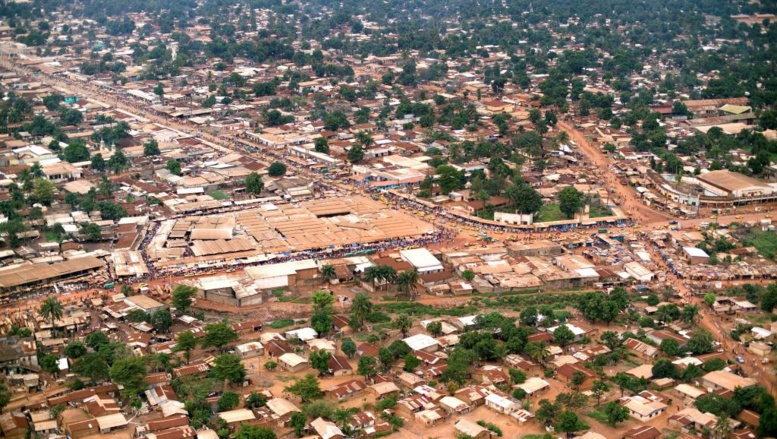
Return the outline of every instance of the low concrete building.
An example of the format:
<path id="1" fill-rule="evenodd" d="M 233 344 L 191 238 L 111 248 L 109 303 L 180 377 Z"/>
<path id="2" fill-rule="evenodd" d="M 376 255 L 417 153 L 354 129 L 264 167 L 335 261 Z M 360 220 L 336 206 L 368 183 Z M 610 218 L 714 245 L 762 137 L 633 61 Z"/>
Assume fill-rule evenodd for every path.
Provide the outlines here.
<path id="1" fill-rule="evenodd" d="M 283 369 L 292 372 L 297 372 L 302 371 L 310 367 L 309 366 L 308 360 L 294 353 L 286 353 L 278 357 L 278 362 Z"/>

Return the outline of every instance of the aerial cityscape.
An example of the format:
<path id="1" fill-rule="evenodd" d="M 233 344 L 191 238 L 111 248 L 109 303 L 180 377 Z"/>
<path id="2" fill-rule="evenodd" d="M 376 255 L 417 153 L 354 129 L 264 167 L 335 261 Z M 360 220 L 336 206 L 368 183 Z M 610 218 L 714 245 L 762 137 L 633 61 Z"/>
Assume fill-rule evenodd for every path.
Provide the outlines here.
<path id="1" fill-rule="evenodd" d="M 773 347 L 777 336 L 777 64 L 777 4 L 772 0 L 341 0 L 2 0 L 0 12 L 0 432 L 7 439 L 332 439 L 389 437 L 399 439 L 749 439 L 777 437 L 777 369 Z"/>

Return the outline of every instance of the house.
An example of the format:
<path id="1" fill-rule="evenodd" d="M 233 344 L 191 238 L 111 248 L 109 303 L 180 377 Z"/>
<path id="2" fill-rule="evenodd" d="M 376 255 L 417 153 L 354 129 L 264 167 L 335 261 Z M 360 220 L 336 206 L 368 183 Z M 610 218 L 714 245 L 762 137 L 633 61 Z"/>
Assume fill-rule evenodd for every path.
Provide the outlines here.
<path id="1" fill-rule="evenodd" d="M 266 405 L 273 415 L 278 420 L 279 424 L 284 425 L 287 423 L 290 418 L 292 413 L 297 412 L 301 412 L 299 408 L 291 402 L 283 398 L 273 398 L 268 400 Z"/>
<path id="2" fill-rule="evenodd" d="M 624 344 L 627 349 L 634 353 L 643 360 L 647 360 L 655 358 L 658 354 L 658 349 L 655 347 L 633 338 L 628 338 Z"/>
<path id="3" fill-rule="evenodd" d="M 688 340 L 682 336 L 676 333 L 664 330 L 656 330 L 647 334 L 647 337 L 651 340 L 657 345 L 660 345 L 663 340 L 668 339 L 672 339 L 676 341 L 681 348 L 686 345 Z"/>
<path id="4" fill-rule="evenodd" d="M 237 428 L 244 423 L 251 423 L 256 420 L 256 416 L 252 410 L 245 408 L 241 408 L 243 409 L 238 409 L 221 412 L 218 413 L 218 417 L 225 421 L 229 428 L 233 430 Z"/>
<path id="5" fill-rule="evenodd" d="M 197 437 L 197 432 L 192 426 L 186 425 L 165 430 L 154 433 L 150 433 L 146 435 L 146 439 L 193 439 Z"/>
<path id="6" fill-rule="evenodd" d="M 562 326 L 566 326 L 574 335 L 574 341 L 580 341 L 586 336 L 587 332 L 583 329 L 575 325 L 567 323 L 569 324 L 561 325 L 557 326 L 548 328 L 548 333 L 553 334 L 558 327 Z"/>
<path id="7" fill-rule="evenodd" d="M 243 334 L 261 331 L 263 326 L 261 322 L 257 321 L 250 321 L 248 322 L 237 322 L 232 324 L 232 329 L 236 331 L 239 334 Z"/>
<path id="8" fill-rule="evenodd" d="M 525 374 L 529 375 L 533 375 L 538 374 L 542 372 L 542 368 L 537 364 L 527 360 L 518 355 L 514 354 L 509 354 L 504 358 L 505 363 L 509 366 L 524 372 Z"/>
<path id="9" fill-rule="evenodd" d="M 751 378 L 744 378 L 730 372 L 720 370 L 707 373 L 707 374 L 701 377 L 701 384 L 710 392 L 722 389 L 728 390 L 733 392 L 737 387 L 743 388 L 756 385 L 757 381 Z"/>
<path id="10" fill-rule="evenodd" d="M 269 356 L 277 358 L 287 353 L 292 353 L 293 349 L 290 344 L 286 341 L 282 339 L 272 339 L 265 342 L 265 341 L 262 342 L 265 350 Z"/>
<path id="11" fill-rule="evenodd" d="M 308 360 L 294 353 L 290 352 L 291 353 L 286 353 L 278 357 L 278 361 L 282 368 L 290 372 L 298 372 L 307 369 L 309 366 Z"/>
<path id="12" fill-rule="evenodd" d="M 204 377 L 210 370 L 210 366 L 206 363 L 203 362 L 199 363 L 191 364 L 173 369 L 173 373 L 175 377 L 199 376 Z"/>
<path id="13" fill-rule="evenodd" d="M 324 389 L 324 394 L 327 398 L 338 401 L 343 401 L 359 395 L 367 388 L 366 384 L 361 380 L 353 379 L 334 386 Z"/>
<path id="14" fill-rule="evenodd" d="M 640 395 L 635 395 L 631 397 L 627 397 L 621 400 L 621 404 L 629 410 L 629 415 L 634 418 L 643 422 L 658 416 L 665 411 L 668 406 L 659 400 L 654 400 L 650 398 L 646 398 Z"/>
<path id="15" fill-rule="evenodd" d="M 321 439 L 344 439 L 345 437 L 344 433 L 334 423 L 325 420 L 320 417 L 310 422 L 310 426 L 319 435 Z"/>
<path id="16" fill-rule="evenodd" d="M 398 414 L 408 419 L 412 418 L 417 413 L 427 410 L 432 410 L 437 407 L 432 398 L 421 394 L 416 394 L 399 400 L 395 408 Z"/>
<path id="17" fill-rule="evenodd" d="M 500 393 L 491 393 L 486 397 L 485 404 L 488 408 L 503 414 L 509 414 L 521 408 L 521 404 L 516 400 L 505 395 Z"/>
<path id="18" fill-rule="evenodd" d="M 247 343 L 236 346 L 235 348 L 238 354 L 244 359 L 252 358 L 260 356 L 264 354 L 264 348 L 260 342 L 255 341 L 253 342 Z"/>
<path id="19" fill-rule="evenodd" d="M 20 439 L 24 438 L 29 428 L 28 418 L 20 412 L 7 412 L 0 415 L 0 429 L 2 429 L 5 438 L 14 439 Z"/>
<path id="20" fill-rule="evenodd" d="M 471 385 L 457 390 L 454 394 L 455 397 L 463 401 L 472 407 L 477 407 L 485 404 L 486 400 L 486 397 L 493 392 L 486 387 L 479 385 Z"/>
<path id="21" fill-rule="evenodd" d="M 703 413 L 692 407 L 688 407 L 671 416 L 668 421 L 668 425 L 680 428 L 685 432 L 692 430 L 699 431 L 703 431 L 706 429 L 712 429 L 717 421 L 717 417 L 710 413 Z"/>
<path id="22" fill-rule="evenodd" d="M 487 429 L 481 426 L 474 422 L 464 419 L 460 419 L 455 423 L 454 427 L 456 432 L 460 435 L 474 439 L 486 439 L 490 438 L 491 432 Z"/>
<path id="23" fill-rule="evenodd" d="M 308 327 L 302 328 L 294 330 L 288 331 L 284 334 L 287 339 L 292 338 L 296 338 L 301 341 L 306 342 L 318 338 L 318 334 L 313 328 Z"/>
<path id="24" fill-rule="evenodd" d="M 479 380 L 482 384 L 489 385 L 500 385 L 509 383 L 509 377 L 503 368 L 499 366 L 489 365 L 485 365 L 473 372 L 473 377 Z"/>
<path id="25" fill-rule="evenodd" d="M 394 383 L 390 381 L 376 383 L 370 386 L 370 388 L 375 395 L 377 399 L 381 399 L 386 397 L 398 395 L 401 391 L 399 387 Z"/>
<path id="26" fill-rule="evenodd" d="M 101 434 L 106 434 L 114 430 L 128 425 L 128 422 L 123 413 L 113 413 L 103 416 L 97 417 L 96 419 Z"/>
<path id="27" fill-rule="evenodd" d="M 424 334 L 417 334 L 404 339 L 402 340 L 414 351 L 436 352 L 439 348 L 439 344 L 437 340 L 428 335 Z"/>
<path id="28" fill-rule="evenodd" d="M 453 415 L 460 415 L 468 413 L 471 409 L 469 405 L 455 397 L 449 396 L 445 396 L 438 401 L 441 408 L 442 408 L 447 412 Z"/>
<path id="29" fill-rule="evenodd" d="M 143 311 L 150 315 L 152 315 L 158 311 L 167 308 L 167 306 L 148 296 L 142 295 L 135 295 L 124 298 L 125 303 L 135 309 L 138 309 Z"/>
<path id="30" fill-rule="evenodd" d="M 653 376 L 652 368 L 652 364 L 642 364 L 625 372 L 628 374 L 638 378 L 651 379 Z"/>
<path id="31" fill-rule="evenodd" d="M 328 364 L 330 373 L 334 376 L 340 376 L 349 375 L 353 374 L 353 370 L 346 357 L 342 355 L 336 354 L 331 356 L 328 360 Z"/>
<path id="32" fill-rule="evenodd" d="M 523 389 L 527 394 L 532 396 L 542 392 L 550 387 L 550 383 L 538 377 L 529 377 L 525 382 L 517 385 L 514 387 Z"/>
<path id="33" fill-rule="evenodd" d="M 360 357 L 363 356 L 370 356 L 378 358 L 379 354 L 379 348 L 376 346 L 365 342 L 360 344 L 357 348 L 356 355 Z"/>
<path id="34" fill-rule="evenodd" d="M 413 389 L 424 384 L 426 380 L 419 376 L 413 373 L 407 372 L 401 372 L 397 378 L 400 386 L 407 389 Z"/>
<path id="35" fill-rule="evenodd" d="M 579 386 L 579 390 L 589 390 L 597 376 L 595 372 L 579 364 L 565 364 L 557 369 L 557 376 L 569 386 L 571 387 L 573 379 L 577 375 L 582 375 L 583 381 Z"/>
<path id="36" fill-rule="evenodd" d="M 645 425 L 632 428 L 623 433 L 622 439 L 656 439 L 661 436 L 661 432 L 654 427 L 650 426 L 643 426 Z"/>
<path id="37" fill-rule="evenodd" d="M 72 439 L 78 439 L 99 434 L 99 427 L 95 418 L 82 409 L 76 408 L 68 409 L 61 412 L 58 418 L 58 422 L 61 427 L 62 431 Z"/>
<path id="38" fill-rule="evenodd" d="M 335 344 L 331 341 L 326 339 L 319 339 L 318 338 L 311 340 L 307 341 L 308 346 L 311 351 L 324 351 L 332 355 L 336 355 L 336 348 Z"/>
<path id="39" fill-rule="evenodd" d="M 414 414 L 415 419 L 425 424 L 427 427 L 434 426 L 439 422 L 442 422 L 450 416 L 448 412 L 438 407 L 433 408 L 424 410 L 418 412 Z"/>

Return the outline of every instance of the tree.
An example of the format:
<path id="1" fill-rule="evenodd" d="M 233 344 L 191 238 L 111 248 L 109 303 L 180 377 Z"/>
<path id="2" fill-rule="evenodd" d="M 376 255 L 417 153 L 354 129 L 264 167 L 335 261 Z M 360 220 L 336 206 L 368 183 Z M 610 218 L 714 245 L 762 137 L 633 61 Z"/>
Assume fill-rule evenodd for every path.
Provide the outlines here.
<path id="1" fill-rule="evenodd" d="M 350 310 L 350 325 L 355 329 L 361 329 L 364 325 L 366 319 L 373 311 L 373 305 L 368 296 L 363 293 L 357 293 L 352 302 Z"/>
<path id="2" fill-rule="evenodd" d="M 109 373 L 111 381 L 124 387 L 122 391 L 122 396 L 137 401 L 139 393 L 146 389 L 147 385 L 144 380 L 147 373 L 146 364 L 144 358 L 140 357 L 131 357 L 119 360 L 114 363 Z"/>
<path id="3" fill-rule="evenodd" d="M 611 401 L 606 403 L 602 410 L 605 416 L 607 423 L 613 427 L 622 422 L 627 420 L 629 416 L 629 410 L 625 407 L 615 401 Z"/>
<path id="4" fill-rule="evenodd" d="M 568 410 L 561 413 L 558 417 L 558 421 L 555 425 L 556 431 L 563 432 L 567 433 L 569 435 L 575 432 L 588 429 L 589 427 L 586 423 L 580 420 L 574 412 Z"/>
<path id="5" fill-rule="evenodd" d="M 650 306 L 657 306 L 660 301 L 660 300 L 656 294 L 653 293 L 647 296 L 646 303 Z"/>
<path id="6" fill-rule="evenodd" d="M 470 282 L 475 279 L 475 274 L 472 270 L 466 269 L 468 270 L 464 270 L 461 274 L 462 279 L 466 280 L 466 281 Z"/>
<path id="7" fill-rule="evenodd" d="M 436 168 L 435 172 L 438 177 L 437 181 L 440 187 L 442 194 L 447 195 L 451 192 L 460 189 L 464 187 L 464 178 L 463 173 L 451 165 L 441 165 Z"/>
<path id="8" fill-rule="evenodd" d="M 102 240 L 102 231 L 101 227 L 97 224 L 93 223 L 87 223 L 85 222 L 81 224 L 80 231 L 86 241 L 95 242 Z"/>
<path id="9" fill-rule="evenodd" d="M 580 371 L 574 371 L 570 380 L 570 386 L 578 392 L 580 388 L 585 381 L 586 380 L 586 376 Z"/>
<path id="10" fill-rule="evenodd" d="M 704 302 L 711 308 L 714 304 L 716 302 L 716 298 L 715 294 L 711 293 L 707 293 L 703 298 Z"/>
<path id="11" fill-rule="evenodd" d="M 399 314 L 393 323 L 394 328 L 398 330 L 402 333 L 403 338 L 406 338 L 409 331 L 413 323 L 411 318 L 406 314 Z"/>
<path id="12" fill-rule="evenodd" d="M 660 378 L 677 378 L 678 374 L 677 367 L 670 360 L 663 358 L 659 359 L 653 364 L 652 371 L 653 378 L 657 379 Z"/>
<path id="13" fill-rule="evenodd" d="M 415 355 L 409 354 L 404 358 L 404 365 L 403 369 L 407 372 L 411 372 L 421 364 L 421 362 Z"/>
<path id="14" fill-rule="evenodd" d="M 55 374 L 59 372 L 59 357 L 52 354 L 50 354 L 43 357 L 41 361 L 41 367 L 43 370 L 52 374 Z"/>
<path id="15" fill-rule="evenodd" d="M 688 340 L 687 347 L 693 355 L 700 355 L 714 352 L 715 348 L 715 339 L 710 333 L 702 330 L 694 331 L 694 332 L 690 339 Z"/>
<path id="16" fill-rule="evenodd" d="M 559 202 L 559 209 L 570 219 L 583 207 L 583 195 L 572 186 L 568 186 L 561 191 L 558 196 Z"/>
<path id="17" fill-rule="evenodd" d="M 289 425 L 294 431 L 297 436 L 300 437 L 307 424 L 307 420 L 304 414 L 297 412 L 293 412 L 289 421 Z"/>
<path id="18" fill-rule="evenodd" d="M 623 342 L 618 334 L 612 331 L 606 331 L 601 334 L 600 339 L 612 352 L 617 348 L 620 347 Z"/>
<path id="19" fill-rule="evenodd" d="M 157 83 L 153 90 L 154 94 L 155 94 L 160 97 L 160 98 L 164 96 L 164 88 L 162 83 L 160 82 L 158 83 Z"/>
<path id="20" fill-rule="evenodd" d="M 542 341 L 537 342 L 530 342 L 526 344 L 525 349 L 525 353 L 534 361 L 544 366 L 546 362 L 550 355 L 547 349 L 547 345 Z"/>
<path id="21" fill-rule="evenodd" d="M 112 172 L 116 174 L 121 172 L 130 166 L 130 162 L 125 155 L 120 149 L 116 149 L 109 159 L 106 164 L 108 169 Z"/>
<path id="22" fill-rule="evenodd" d="M 52 182 L 48 180 L 40 178 L 36 178 L 33 183 L 33 194 L 36 201 L 47 206 L 51 204 L 54 199 L 54 196 L 56 192 L 56 185 Z"/>
<path id="23" fill-rule="evenodd" d="M 277 439 L 276 434 L 270 429 L 258 426 L 254 426 L 243 423 L 239 431 L 234 437 L 236 439 Z"/>
<path id="24" fill-rule="evenodd" d="M 330 264 L 326 264 L 321 267 L 321 273 L 324 278 L 328 280 L 334 279 L 337 276 L 335 268 Z"/>
<path id="25" fill-rule="evenodd" d="M 322 393 L 319 387 L 319 383 L 316 377 L 312 374 L 307 374 L 304 378 L 296 380 L 293 384 L 285 387 L 284 391 L 291 393 L 301 398 L 302 402 L 307 402 L 321 398 Z"/>
<path id="26" fill-rule="evenodd" d="M 40 313 L 44 320 L 48 321 L 53 328 L 55 321 L 62 318 L 64 308 L 61 302 L 59 302 L 56 298 L 52 297 L 47 297 L 41 305 L 40 309 Z"/>
<path id="27" fill-rule="evenodd" d="M 521 384 L 525 382 L 527 377 L 526 376 L 526 375 L 523 371 L 515 369 L 510 368 L 508 371 L 512 384 L 515 385 Z"/>
<path id="28" fill-rule="evenodd" d="M 357 347 L 354 341 L 350 338 L 343 338 L 341 345 L 341 349 L 344 354 L 349 358 L 353 357 L 357 351 Z"/>
<path id="29" fill-rule="evenodd" d="M 202 105 L 205 108 L 212 108 L 216 103 L 216 99 L 215 95 L 210 95 L 205 99 L 203 100 Z"/>
<path id="30" fill-rule="evenodd" d="M 536 410 L 535 415 L 538 421 L 547 426 L 551 424 L 559 415 L 561 411 L 560 404 L 551 402 L 547 399 L 543 399 L 539 401 L 539 408 Z"/>
<path id="31" fill-rule="evenodd" d="M 314 144 L 314 150 L 317 152 L 325 154 L 329 154 L 329 145 L 327 139 L 323 137 L 319 137 L 315 139 Z"/>
<path id="32" fill-rule="evenodd" d="M 233 354 L 223 354 L 216 357 L 210 374 L 215 378 L 233 383 L 241 383 L 245 380 L 246 372 L 245 367 L 241 362 L 240 356 Z"/>
<path id="33" fill-rule="evenodd" d="M 681 313 L 681 317 L 684 322 L 691 325 L 694 325 L 698 319 L 700 311 L 699 305 L 686 304 L 683 308 Z"/>
<path id="34" fill-rule="evenodd" d="M 238 407 L 240 402 L 239 394 L 232 392 L 224 392 L 219 399 L 217 403 L 217 411 L 222 412 L 232 410 Z"/>
<path id="35" fill-rule="evenodd" d="M 166 169 L 171 173 L 174 175 L 179 176 L 181 175 L 182 171 L 181 163 L 176 160 L 172 159 L 167 161 L 166 165 Z"/>
<path id="36" fill-rule="evenodd" d="M 161 154 L 158 143 L 156 140 L 152 139 L 144 144 L 144 156 L 157 156 Z"/>
<path id="37" fill-rule="evenodd" d="M 267 401 L 266 397 L 260 393 L 252 392 L 246 398 L 245 403 L 245 407 L 250 409 L 254 409 L 262 407 L 266 405 Z"/>
<path id="38" fill-rule="evenodd" d="M 376 373 L 377 360 L 373 357 L 368 355 L 365 355 L 359 358 L 357 369 L 357 373 L 362 376 L 369 377 L 375 375 Z"/>
<path id="39" fill-rule="evenodd" d="M 678 342 L 673 339 L 667 338 L 662 341 L 659 346 L 660 350 L 666 355 L 672 357 L 679 355 L 680 351 L 680 347 Z"/>
<path id="40" fill-rule="evenodd" d="M 412 269 L 401 272 L 397 277 L 396 281 L 398 289 L 402 292 L 409 297 L 412 297 L 413 293 L 416 289 L 416 285 L 420 277 L 417 268 L 413 267 Z"/>
<path id="41" fill-rule="evenodd" d="M 554 342 L 563 348 L 565 347 L 573 341 L 575 337 L 574 333 L 565 325 L 561 325 L 554 330 L 553 335 Z"/>
<path id="42" fill-rule="evenodd" d="M 309 356 L 309 363 L 314 369 L 318 370 L 320 375 L 324 375 L 328 374 L 330 370 L 329 368 L 328 361 L 333 357 L 329 352 L 322 350 L 317 350 L 311 352 Z"/>
<path id="43" fill-rule="evenodd" d="M 510 200 L 511 206 L 520 213 L 525 214 L 533 214 L 539 211 L 542 205 L 542 196 L 533 188 L 526 184 L 516 186 L 516 185 L 508 187 L 505 193 L 506 197 Z"/>
<path id="44" fill-rule="evenodd" d="M 333 327 L 334 321 L 333 323 L 332 313 L 329 311 L 317 311 L 312 314 L 311 319 L 311 326 L 320 336 L 325 335 L 331 331 Z"/>
<path id="45" fill-rule="evenodd" d="M 285 175 L 287 170 L 286 166 L 282 163 L 278 162 L 274 162 L 269 166 L 268 171 L 269 176 L 277 177 Z"/>
<path id="46" fill-rule="evenodd" d="M 777 436 L 777 408 L 773 407 L 769 407 L 760 415 L 759 425 L 757 429 L 757 433 L 759 437 L 773 437 Z M 0 399 L 0 405 L 2 405 L 2 401 Z"/>
<path id="47" fill-rule="evenodd" d="M 519 320 L 520 320 L 521 325 L 526 326 L 534 326 L 537 324 L 539 315 L 536 307 L 530 306 L 525 308 L 521 311 Z"/>
<path id="48" fill-rule="evenodd" d="M 90 159 L 90 154 L 89 150 L 86 145 L 83 141 L 72 141 L 62 152 L 64 160 L 70 163 L 74 163 L 86 161 Z"/>
<path id="49" fill-rule="evenodd" d="M 246 184 L 246 191 L 253 194 L 258 194 L 262 192 L 264 188 L 264 184 L 259 174 L 255 172 L 251 172 L 247 177 L 245 182 Z"/>
<path id="50" fill-rule="evenodd" d="M 182 284 L 178 284 L 174 289 L 172 293 L 172 304 L 175 309 L 182 314 L 186 314 L 193 303 L 193 298 L 197 294 L 198 288 L 191 286 Z"/>
<path id="51" fill-rule="evenodd" d="M 274 361 L 268 361 L 266 362 L 265 362 L 264 366 L 266 370 L 271 371 L 275 370 L 278 366 L 278 363 Z"/>
<path id="52" fill-rule="evenodd" d="M 90 164 L 91 169 L 100 172 L 106 169 L 106 163 L 104 159 L 100 153 L 97 153 L 92 156 L 91 161 L 91 166 Z"/>
<path id="53" fill-rule="evenodd" d="M 72 371 L 78 375 L 89 379 L 90 382 L 94 383 L 103 381 L 108 379 L 110 374 L 110 370 L 108 365 L 103 356 L 98 353 L 87 353 L 72 366 Z"/>
<path id="54" fill-rule="evenodd" d="M 359 144 L 355 144 L 350 147 L 347 156 L 348 160 L 353 164 L 359 163 L 363 161 L 365 156 L 364 151 Z"/>
<path id="55" fill-rule="evenodd" d="M 599 406 L 601 398 L 604 394 L 610 390 L 609 384 L 605 381 L 598 379 L 593 382 L 592 388 L 592 392 L 596 398 L 597 402 L 596 406 Z"/>
<path id="56" fill-rule="evenodd" d="M 83 357 L 87 352 L 86 346 L 82 342 L 78 341 L 73 341 L 66 345 L 63 352 L 66 357 L 72 359 L 77 359 Z"/>
<path id="57" fill-rule="evenodd" d="M 430 322 L 427 326 L 426 329 L 433 337 L 437 337 L 441 335 L 442 335 L 442 323 L 439 321 L 432 321 L 434 322 Z"/>
<path id="58" fill-rule="evenodd" d="M 237 340 L 238 340 L 238 334 L 231 326 L 225 322 L 214 323 L 205 325 L 204 330 L 205 334 L 202 341 L 202 348 L 217 347 L 219 351 L 223 352 L 228 344 Z"/>
<path id="59" fill-rule="evenodd" d="M 190 331 L 183 331 L 185 332 L 178 333 L 176 338 L 175 351 L 179 352 L 183 351 L 186 362 L 188 364 L 190 360 L 192 350 L 195 348 L 198 341 L 197 337 Z"/>
<path id="60" fill-rule="evenodd" d="M 763 311 L 770 313 L 777 305 L 777 284 L 771 283 L 766 289 L 763 293 L 761 299 L 760 306 Z"/>
<path id="61" fill-rule="evenodd" d="M 157 333 L 168 333 L 173 323 L 172 317 L 170 311 L 166 309 L 163 309 L 156 312 L 152 315 L 151 322 L 154 328 Z"/>

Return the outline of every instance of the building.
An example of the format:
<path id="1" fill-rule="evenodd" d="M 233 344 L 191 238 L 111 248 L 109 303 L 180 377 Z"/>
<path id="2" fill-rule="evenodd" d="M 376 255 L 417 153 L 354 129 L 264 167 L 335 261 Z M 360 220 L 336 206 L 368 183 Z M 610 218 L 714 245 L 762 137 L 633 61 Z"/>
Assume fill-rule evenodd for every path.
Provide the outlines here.
<path id="1" fill-rule="evenodd" d="M 424 334 L 417 334 L 404 339 L 402 340 L 414 351 L 436 352 L 439 348 L 439 344 L 437 340 L 428 335 Z"/>
<path id="2" fill-rule="evenodd" d="M 474 422 L 464 419 L 460 419 L 455 423 L 454 427 L 456 432 L 461 435 L 474 439 L 486 439 L 490 438 L 491 432 L 487 429 L 481 426 Z"/>
<path id="3" fill-rule="evenodd" d="M 260 342 L 251 342 L 235 346 L 236 350 L 241 357 L 245 359 L 252 358 L 263 355 L 264 353 L 264 348 Z"/>
<path id="4" fill-rule="evenodd" d="M 401 390 L 396 384 L 390 381 L 375 383 L 369 387 L 379 400 L 380 399 L 391 396 L 395 396 L 399 394 Z"/>
<path id="5" fill-rule="evenodd" d="M 294 353 L 290 352 L 291 353 L 286 353 L 278 357 L 278 361 L 282 368 L 290 372 L 298 372 L 307 369 L 309 365 L 308 361 L 304 358 Z"/>
<path id="6" fill-rule="evenodd" d="M 310 426 L 319 435 L 321 439 L 344 439 L 345 437 L 344 433 L 334 423 L 325 420 L 320 417 L 310 422 Z"/>
<path id="7" fill-rule="evenodd" d="M 772 195 L 775 191 L 773 187 L 759 180 L 746 176 L 742 174 L 725 170 L 716 170 L 699 175 L 697 178 L 701 186 L 719 196 L 743 198 Z"/>
<path id="8" fill-rule="evenodd" d="M 683 247 L 683 254 L 689 264 L 693 265 L 698 264 L 704 264 L 709 262 L 710 257 L 704 250 L 694 247 Z"/>
<path id="9" fill-rule="evenodd" d="M 577 374 L 582 374 L 583 380 L 579 386 L 579 390 L 586 390 L 590 389 L 594 381 L 597 377 L 596 373 L 589 369 L 579 364 L 573 363 L 567 363 L 557 369 L 557 376 L 569 386 L 572 386 L 572 382 Z"/>
<path id="10" fill-rule="evenodd" d="M 290 418 L 292 413 L 297 412 L 301 412 L 299 408 L 291 402 L 283 398 L 273 398 L 268 400 L 266 404 L 268 408 L 277 419 L 280 424 L 283 425 L 287 423 Z"/>
<path id="11" fill-rule="evenodd" d="M 234 429 L 238 428 L 241 424 L 246 423 L 250 423 L 256 420 L 256 416 L 252 410 L 244 408 L 238 409 L 221 412 L 218 413 L 218 417 L 222 419 L 226 422 L 230 429 Z"/>
<path id="12" fill-rule="evenodd" d="M 622 438 L 625 439 L 656 439 L 661 436 L 661 432 L 654 427 L 650 426 L 638 426 L 624 432 Z"/>
<path id="13" fill-rule="evenodd" d="M 323 390 L 325 396 L 330 399 L 335 400 L 340 402 L 360 395 L 367 387 L 363 380 L 354 379 L 328 388 Z"/>
<path id="14" fill-rule="evenodd" d="M 152 315 L 158 311 L 166 308 L 166 305 L 163 304 L 152 298 L 148 296 L 142 295 L 135 295 L 124 298 L 124 302 L 128 305 Z"/>
<path id="15" fill-rule="evenodd" d="M 514 399 L 506 396 L 494 393 L 490 393 L 485 400 L 485 405 L 491 409 L 503 414 L 508 414 L 508 415 L 521 408 L 521 404 Z"/>
<path id="16" fill-rule="evenodd" d="M 444 268 L 441 262 L 428 250 L 424 248 L 417 248 L 415 249 L 401 250 L 400 255 L 401 259 L 409 263 L 418 270 L 421 275 L 432 273 L 442 272 Z"/>
<path id="17" fill-rule="evenodd" d="M 244 271 L 252 278 L 257 289 L 264 290 L 270 290 L 278 288 L 292 288 L 301 285 L 311 284 L 318 275 L 318 266 L 315 260 L 309 259 L 307 260 L 295 261 L 283 263 L 248 267 Z"/>
<path id="18" fill-rule="evenodd" d="M 655 400 L 638 395 L 634 395 L 621 401 L 621 404 L 629 410 L 629 415 L 634 418 L 643 422 L 658 416 L 665 411 L 668 406 L 661 401 Z"/>
<path id="19" fill-rule="evenodd" d="M 29 428 L 28 418 L 20 412 L 7 412 L 0 415 L 0 428 L 7 439 L 20 439 L 24 438 Z"/>
<path id="20" fill-rule="evenodd" d="M 628 338 L 624 344 L 626 348 L 635 353 L 643 360 L 649 360 L 657 357 L 658 349 L 655 347 L 633 338 Z"/>
<path id="21" fill-rule="evenodd" d="M 757 381 L 751 378 L 744 378 L 729 372 L 721 370 L 707 373 L 707 374 L 701 377 L 701 383 L 703 387 L 707 388 L 710 392 L 722 389 L 728 390 L 733 392 L 737 387 L 742 388 L 752 386 L 757 384 Z"/>
<path id="22" fill-rule="evenodd" d="M 538 377 L 529 377 L 525 382 L 515 386 L 524 390 L 527 393 L 525 394 L 533 396 L 549 388 L 550 387 L 550 383 Z"/>

